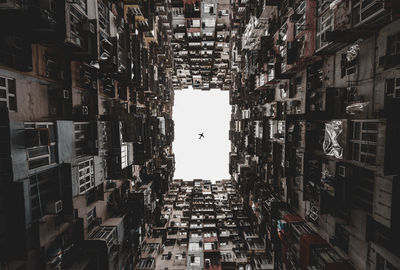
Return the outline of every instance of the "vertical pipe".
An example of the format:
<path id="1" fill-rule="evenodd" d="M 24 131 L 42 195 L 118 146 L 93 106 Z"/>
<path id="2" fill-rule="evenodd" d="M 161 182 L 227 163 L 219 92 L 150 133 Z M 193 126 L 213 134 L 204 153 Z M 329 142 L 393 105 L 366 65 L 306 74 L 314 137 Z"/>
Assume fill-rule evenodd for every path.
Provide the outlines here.
<path id="1" fill-rule="evenodd" d="M 35 171 L 35 175 L 37 188 L 38 196 L 39 203 L 40 213 L 40 220 L 43 216 L 43 212 L 42 207 L 40 194 L 40 190 L 39 186 L 38 179 L 37 171 Z"/>

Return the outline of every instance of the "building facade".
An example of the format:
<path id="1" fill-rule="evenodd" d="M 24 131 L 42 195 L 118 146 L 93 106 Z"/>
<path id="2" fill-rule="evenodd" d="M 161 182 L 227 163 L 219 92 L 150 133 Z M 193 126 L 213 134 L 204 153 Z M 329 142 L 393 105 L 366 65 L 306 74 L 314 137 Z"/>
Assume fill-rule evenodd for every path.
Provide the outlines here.
<path id="1" fill-rule="evenodd" d="M 76 0 L 0 0 L 0 269 L 111 269 L 200 269 L 348 269 L 389 270 L 400 269 L 399 160 L 400 65 L 400 4 L 394 0 Z M 232 110 L 229 135 L 232 146 L 229 155 L 229 172 L 232 179 L 215 181 L 197 179 L 187 182 L 174 178 L 175 161 L 172 146 L 174 139 L 174 92 L 187 88 L 198 90 L 220 89 L 228 91 Z"/>
<path id="2" fill-rule="evenodd" d="M 1 133 L 0 182 L 1 248 L 0 269 L 132 269 L 136 262 L 136 254 L 158 199 L 165 192 L 174 172 L 174 157 L 171 144 L 174 139 L 172 73 L 171 27 L 172 19 L 170 3 L 162 1 L 51 1 L 1 1 L 0 6 L 0 94 Z"/>
<path id="3" fill-rule="evenodd" d="M 231 29 L 231 52 L 232 88 L 230 92 L 232 111 L 230 134 L 232 149 L 230 156 L 230 171 L 245 199 L 245 204 L 252 206 L 258 218 L 259 234 L 265 237 L 275 255 L 275 269 L 399 269 L 398 203 L 394 194 L 399 193 L 398 184 L 399 164 L 396 159 L 398 148 L 394 140 L 399 126 L 394 109 L 398 103 L 395 96 L 399 59 L 395 48 L 400 27 L 398 3 L 390 1 L 268 1 L 234 1 Z"/>

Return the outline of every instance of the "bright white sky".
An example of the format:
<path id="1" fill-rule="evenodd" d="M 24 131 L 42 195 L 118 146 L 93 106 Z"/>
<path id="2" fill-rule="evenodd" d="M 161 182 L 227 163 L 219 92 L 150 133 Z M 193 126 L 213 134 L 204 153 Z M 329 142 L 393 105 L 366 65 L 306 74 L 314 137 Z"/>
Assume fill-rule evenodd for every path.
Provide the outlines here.
<path id="1" fill-rule="evenodd" d="M 175 125 L 175 139 L 173 143 L 173 151 L 175 155 L 175 171 L 174 178 L 189 181 L 195 179 L 213 180 L 230 179 L 229 170 L 229 154 L 231 145 L 229 139 L 229 126 L 231 114 L 231 107 L 229 104 L 229 92 L 217 90 L 206 91 L 187 89 L 180 91 L 175 91 L 173 114 L 173 118 Z M 200 140 L 198 134 L 204 132 L 205 137 Z"/>

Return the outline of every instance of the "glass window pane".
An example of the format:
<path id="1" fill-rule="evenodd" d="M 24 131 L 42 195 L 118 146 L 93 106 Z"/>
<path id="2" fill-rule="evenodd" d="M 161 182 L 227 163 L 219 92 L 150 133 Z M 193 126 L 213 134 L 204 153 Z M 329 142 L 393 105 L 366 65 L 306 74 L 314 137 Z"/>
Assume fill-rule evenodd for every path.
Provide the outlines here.
<path id="1" fill-rule="evenodd" d="M 5 89 L 0 89 L 0 98 L 5 98 L 3 99 L 7 98 L 7 93 Z"/>
<path id="2" fill-rule="evenodd" d="M 393 94 L 394 92 L 395 84 L 395 80 L 393 79 L 390 79 L 386 80 L 386 94 Z"/>
<path id="3" fill-rule="evenodd" d="M 10 96 L 9 99 L 9 110 L 16 111 L 17 111 L 16 97 L 14 96 Z"/>
<path id="4" fill-rule="evenodd" d="M 387 39 L 387 53 L 388 55 L 395 54 L 396 43 L 395 40 L 395 36 L 389 36 Z"/>
<path id="5" fill-rule="evenodd" d="M 396 78 L 396 87 L 400 87 L 400 78 Z"/>
<path id="6" fill-rule="evenodd" d="M 364 122 L 363 125 L 362 129 L 365 130 L 377 130 L 377 123 L 373 122 Z"/>
<path id="7" fill-rule="evenodd" d="M 359 161 L 359 155 L 360 149 L 359 144 L 355 143 L 353 146 L 353 159 L 357 161 Z"/>
<path id="8" fill-rule="evenodd" d="M 359 140 L 360 138 L 360 127 L 361 123 L 360 122 L 356 122 L 354 126 L 354 139 L 355 139 Z"/>
<path id="9" fill-rule="evenodd" d="M 48 157 L 44 157 L 46 158 L 42 158 L 29 161 L 29 169 L 33 169 L 43 166 L 48 165 L 49 163 Z"/>
<path id="10" fill-rule="evenodd" d="M 373 145 L 362 144 L 361 147 L 361 152 L 365 153 L 376 154 L 376 147 L 377 146 Z"/>
<path id="11" fill-rule="evenodd" d="M 44 147 L 39 147 L 28 150 L 28 157 L 30 158 L 39 157 L 37 156 L 47 155 L 48 153 L 48 147 L 46 146 L 42 146 Z"/>
<path id="12" fill-rule="evenodd" d="M 14 94 L 16 94 L 16 83 L 15 79 L 8 79 L 8 89 L 9 93 Z"/>
<path id="13" fill-rule="evenodd" d="M 0 77 L 0 87 L 5 87 L 6 85 L 6 79 L 2 77 Z"/>
<path id="14" fill-rule="evenodd" d="M 377 133 L 363 133 L 362 136 L 362 140 L 364 141 L 377 142 Z"/>

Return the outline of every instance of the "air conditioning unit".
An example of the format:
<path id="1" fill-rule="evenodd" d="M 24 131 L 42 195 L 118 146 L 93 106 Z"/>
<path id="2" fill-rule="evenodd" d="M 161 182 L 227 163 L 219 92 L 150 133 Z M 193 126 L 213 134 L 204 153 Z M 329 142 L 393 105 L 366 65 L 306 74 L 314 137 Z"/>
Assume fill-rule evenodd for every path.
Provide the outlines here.
<path id="1" fill-rule="evenodd" d="M 50 214 L 56 214 L 60 213 L 63 209 L 62 204 L 62 200 L 57 200 L 59 201 L 52 201 L 47 204 L 47 212 Z"/>
<path id="2" fill-rule="evenodd" d="M 82 115 L 88 115 L 89 111 L 89 110 L 88 106 L 82 106 Z"/>
<path id="3" fill-rule="evenodd" d="M 344 177 L 346 177 L 346 167 L 342 165 L 339 165 L 338 170 L 338 172 L 339 176 Z"/>
<path id="4" fill-rule="evenodd" d="M 63 98 L 65 99 L 69 99 L 70 95 L 69 90 L 65 90 L 64 88 L 63 93 Z"/>

